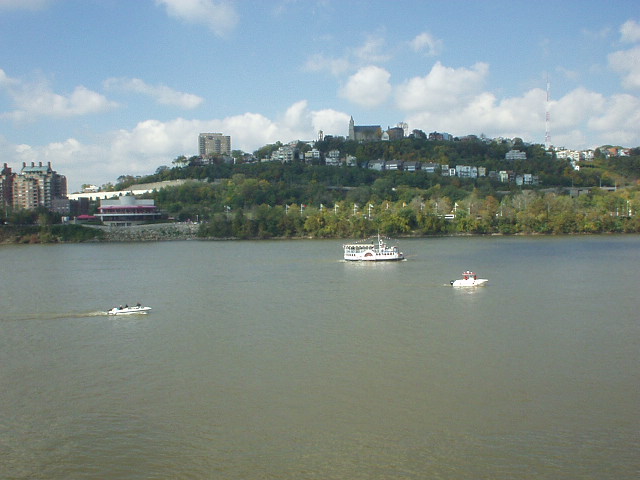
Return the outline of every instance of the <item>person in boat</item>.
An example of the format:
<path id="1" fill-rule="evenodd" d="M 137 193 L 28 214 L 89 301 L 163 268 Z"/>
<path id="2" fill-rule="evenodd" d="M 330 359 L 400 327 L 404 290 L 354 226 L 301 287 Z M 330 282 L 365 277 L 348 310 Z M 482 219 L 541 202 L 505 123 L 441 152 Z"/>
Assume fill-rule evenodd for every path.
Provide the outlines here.
<path id="1" fill-rule="evenodd" d="M 136 305 L 136 307 L 141 307 L 141 304 L 138 302 Z"/>

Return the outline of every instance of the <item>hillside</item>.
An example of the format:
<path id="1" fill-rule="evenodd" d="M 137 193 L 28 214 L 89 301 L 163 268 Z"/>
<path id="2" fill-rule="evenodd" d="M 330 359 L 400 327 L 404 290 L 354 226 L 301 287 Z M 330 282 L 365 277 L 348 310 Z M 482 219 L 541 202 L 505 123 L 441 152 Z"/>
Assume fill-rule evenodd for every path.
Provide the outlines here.
<path id="1" fill-rule="evenodd" d="M 640 204 L 637 181 L 640 176 L 640 159 L 635 148 L 633 156 L 610 158 L 598 154 L 591 162 L 581 162 L 579 171 L 567 160 L 560 160 L 546 153 L 540 145 L 516 144 L 526 155 L 526 160 L 506 160 L 505 155 L 514 145 L 482 142 L 478 139 L 448 142 L 430 141 L 412 138 L 399 141 L 358 144 L 331 138 L 315 144 L 322 156 L 314 163 L 295 161 L 290 163 L 270 162 L 229 164 L 221 161 L 205 166 L 197 166 L 198 157 L 192 158 L 185 166 L 159 169 L 158 174 L 137 180 L 144 183 L 174 179 L 193 179 L 202 180 L 148 194 L 176 220 L 204 220 L 200 233 L 204 237 L 264 238 L 295 236 L 331 237 L 362 237 L 378 231 L 387 234 L 513 233 L 568 233 L 639 232 L 635 214 Z M 436 172 L 377 171 L 367 167 L 371 159 L 394 159 L 438 164 Z M 476 178 L 463 178 L 443 175 L 442 164 L 451 166 L 464 165 L 484 168 L 486 175 Z M 326 153 L 335 149 L 356 157 L 357 167 L 323 165 Z M 504 182 L 491 172 L 510 172 L 510 179 L 526 173 L 539 180 L 537 185 L 523 185 L 512 181 Z M 132 184 L 125 182 L 116 188 L 125 188 Z M 311 147 L 300 143 L 301 152 Z M 266 147 L 255 154 L 266 154 Z"/>

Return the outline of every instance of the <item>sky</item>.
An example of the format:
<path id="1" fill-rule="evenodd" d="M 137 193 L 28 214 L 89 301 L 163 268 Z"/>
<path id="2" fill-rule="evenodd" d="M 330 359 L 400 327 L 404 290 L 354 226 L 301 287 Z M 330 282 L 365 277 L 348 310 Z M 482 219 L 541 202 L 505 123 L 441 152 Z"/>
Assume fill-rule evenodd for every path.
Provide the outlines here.
<path id="1" fill-rule="evenodd" d="M 148 175 L 182 155 L 198 155 L 198 133 L 217 132 L 231 136 L 232 148 L 250 153 L 269 143 L 316 140 L 319 134 L 347 136 L 350 116 L 357 125 L 380 125 L 386 129 L 404 121 L 411 130 L 447 132 L 455 136 L 521 137 L 525 142 L 545 144 L 547 111 L 551 145 L 581 150 L 607 144 L 629 147 L 640 146 L 640 3 L 635 0 L 464 0 L 0 0 L 0 161 L 19 171 L 24 162 L 51 162 L 54 170 L 67 177 L 70 194 L 85 184 L 103 185 L 123 175 Z"/>

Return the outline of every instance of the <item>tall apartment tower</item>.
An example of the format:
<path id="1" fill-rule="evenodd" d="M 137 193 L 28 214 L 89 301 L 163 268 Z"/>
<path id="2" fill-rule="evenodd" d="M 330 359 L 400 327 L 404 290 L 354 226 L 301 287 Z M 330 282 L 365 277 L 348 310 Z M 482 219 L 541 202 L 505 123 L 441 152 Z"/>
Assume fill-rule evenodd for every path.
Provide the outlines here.
<path id="1" fill-rule="evenodd" d="M 199 133 L 199 156 L 204 157 L 222 155 L 231 155 L 231 141 L 230 136 L 226 136 L 221 133 Z"/>
<path id="2" fill-rule="evenodd" d="M 51 209 L 54 203 L 54 199 L 66 198 L 67 194 L 67 184 L 66 177 L 52 170 L 51 163 L 43 166 L 41 161 L 38 166 L 33 163 L 29 166 L 24 162 L 21 172 L 13 177 L 12 194 L 13 207 L 20 209 L 34 209 L 41 206 Z"/>
<path id="3" fill-rule="evenodd" d="M 11 168 L 4 162 L 4 166 L 0 172 L 0 206 L 13 206 L 13 180 L 15 176 L 12 172 Z"/>

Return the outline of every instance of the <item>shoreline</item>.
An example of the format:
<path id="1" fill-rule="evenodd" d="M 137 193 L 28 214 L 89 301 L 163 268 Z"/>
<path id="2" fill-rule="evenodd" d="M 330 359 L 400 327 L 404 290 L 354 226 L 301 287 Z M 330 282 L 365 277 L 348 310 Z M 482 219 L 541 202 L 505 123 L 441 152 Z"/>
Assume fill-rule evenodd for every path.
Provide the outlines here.
<path id="1" fill-rule="evenodd" d="M 124 227 L 112 227 L 92 225 L 73 226 L 84 232 L 84 237 L 65 239 L 51 232 L 49 227 L 29 226 L 0 226 L 0 245 L 95 243 L 122 243 L 133 242 L 138 243 L 168 241 L 212 241 L 309 240 L 323 239 L 330 240 L 348 240 L 354 237 L 337 237 L 323 238 L 310 236 L 241 238 L 237 237 L 198 237 L 199 224 L 187 223 L 176 223 L 172 224 L 159 224 L 139 225 Z M 508 234 L 498 232 L 482 234 L 460 232 L 448 234 L 415 234 L 393 235 L 394 239 L 403 239 L 441 237 L 539 236 L 570 236 L 593 235 L 620 235 L 637 234 L 637 232 L 608 232 L 550 233 L 529 233 L 519 232 Z M 89 229 L 96 231 L 95 235 L 90 235 Z"/>

